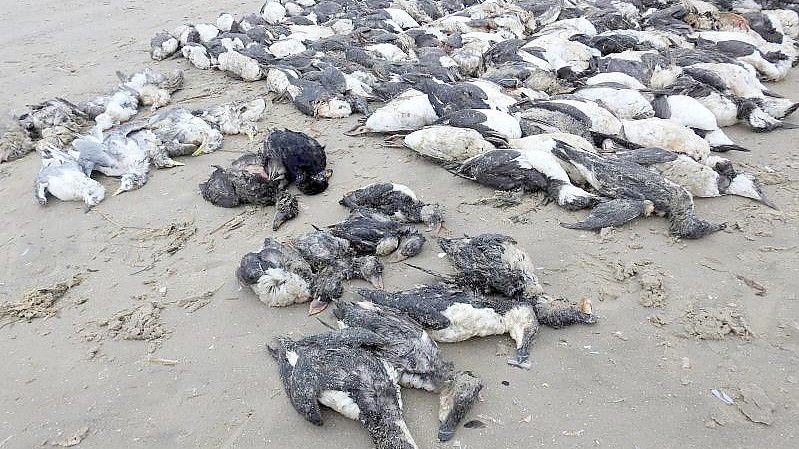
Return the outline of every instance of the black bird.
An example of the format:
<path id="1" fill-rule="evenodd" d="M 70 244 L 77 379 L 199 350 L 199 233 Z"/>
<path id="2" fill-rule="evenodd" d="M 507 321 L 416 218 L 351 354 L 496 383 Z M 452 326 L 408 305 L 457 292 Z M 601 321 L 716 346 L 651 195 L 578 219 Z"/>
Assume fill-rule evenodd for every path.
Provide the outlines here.
<path id="1" fill-rule="evenodd" d="M 348 240 L 355 251 L 359 254 L 373 254 L 379 256 L 386 256 L 393 253 L 390 261 L 397 262 L 416 255 L 420 252 L 425 241 L 425 237 L 413 228 L 393 220 L 387 215 L 371 209 L 360 208 L 353 211 L 348 218 L 339 223 L 329 226 L 331 233 L 337 237 Z"/>
<path id="2" fill-rule="evenodd" d="M 326 169 L 327 160 L 324 148 L 319 142 L 303 133 L 287 130 L 276 130 L 269 133 L 264 143 L 264 154 L 268 162 L 267 169 L 268 173 L 279 173 L 283 175 L 287 183 L 295 183 L 301 192 L 308 195 L 314 195 L 322 192 L 327 189 L 329 179 L 332 174 L 332 170 Z"/>
<path id="3" fill-rule="evenodd" d="M 374 347 L 373 351 L 378 357 L 391 363 L 399 374 L 399 384 L 404 387 L 424 390 L 440 394 L 440 407 L 439 418 L 440 422 L 439 437 L 440 441 L 448 441 L 452 436 L 457 425 L 476 401 L 483 384 L 471 373 L 455 372 L 452 364 L 443 360 L 437 345 L 419 324 L 400 312 L 389 307 L 362 301 L 357 303 L 345 302 L 337 302 L 334 314 L 340 326 L 347 328 L 361 328 L 369 330 L 386 339 L 386 344 Z"/>
<path id="4" fill-rule="evenodd" d="M 414 192 L 405 185 L 392 183 L 377 183 L 346 193 L 340 201 L 341 204 L 351 209 L 356 209 L 362 207 L 371 208 L 381 212 L 403 223 L 426 223 L 435 234 L 439 233 L 443 225 L 444 218 L 441 207 L 436 204 L 427 204 L 419 200 Z"/>
<path id="5" fill-rule="evenodd" d="M 374 355 L 367 349 L 387 343 L 385 338 L 365 329 L 355 328 L 315 335 L 296 341 L 281 336 L 268 345 L 268 350 L 278 364 L 285 391 L 293 407 L 307 420 L 316 425 L 323 425 L 320 403 L 351 419 L 359 421 L 369 433 L 376 449 L 418 449 L 405 423 L 396 371 L 392 366 Z"/>
<path id="6" fill-rule="evenodd" d="M 460 342 L 472 338 L 493 335 L 509 334 L 516 344 L 516 358 L 507 362 L 512 365 L 525 368 L 529 367 L 529 352 L 541 324 L 557 328 L 579 323 L 592 324 L 596 322 L 596 316 L 591 313 L 590 302 L 584 301 L 579 306 L 569 305 L 563 306 L 542 295 L 532 299 L 513 299 L 485 296 L 449 283 L 440 283 L 432 285 L 425 285 L 404 291 L 392 292 L 364 289 L 358 290 L 358 294 L 372 303 L 397 309 L 422 325 L 433 339 L 439 342 Z"/>

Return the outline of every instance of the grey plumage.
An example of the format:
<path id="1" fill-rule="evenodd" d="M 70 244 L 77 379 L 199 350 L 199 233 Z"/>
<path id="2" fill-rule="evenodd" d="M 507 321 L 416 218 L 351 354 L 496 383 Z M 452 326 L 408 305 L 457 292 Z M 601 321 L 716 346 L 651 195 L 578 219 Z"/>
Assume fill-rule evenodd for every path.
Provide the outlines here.
<path id="1" fill-rule="evenodd" d="M 592 324 L 597 321 L 586 302 L 578 306 L 557 304 L 544 295 L 526 299 L 511 299 L 486 296 L 450 283 L 418 286 L 409 290 L 394 292 L 360 289 L 357 293 L 367 301 L 401 311 L 425 328 L 433 339 L 443 342 L 457 342 L 480 336 L 509 333 L 516 343 L 516 359 L 508 362 L 516 366 L 527 367 L 531 348 L 541 324 L 557 328 L 579 323 Z M 496 327 L 496 319 L 503 322 L 503 326 Z"/>
<path id="2" fill-rule="evenodd" d="M 319 313 L 325 309 L 330 301 L 340 298 L 343 291 L 342 282 L 352 279 L 362 279 L 381 289 L 383 285 L 382 274 L 384 265 L 373 255 L 358 256 L 351 247 L 349 241 L 335 236 L 329 232 L 320 230 L 299 235 L 291 240 L 291 246 L 296 249 L 309 264 L 315 272 L 314 287 L 314 297 L 309 307 L 309 314 Z"/>
<path id="3" fill-rule="evenodd" d="M 519 247 L 514 239 L 508 236 L 497 234 L 483 234 L 478 236 L 449 239 L 445 238 L 439 239 L 439 245 L 459 272 L 457 279 L 462 284 L 484 292 L 497 292 L 509 298 L 532 298 L 542 293 L 543 289 L 534 271 L 535 269 L 528 255 Z"/>
<path id="4" fill-rule="evenodd" d="M 334 313 L 340 324 L 349 328 L 355 327 L 369 330 L 386 339 L 386 344 L 375 346 L 372 350 L 377 356 L 391 363 L 398 370 L 400 386 L 419 389 L 440 393 L 441 402 L 439 438 L 443 441 L 449 440 L 458 424 L 476 401 L 483 384 L 477 377 L 468 373 L 456 373 L 451 363 L 444 361 L 436 344 L 419 324 L 389 307 L 363 302 L 356 303 L 338 302 Z"/>
<path id="5" fill-rule="evenodd" d="M 276 203 L 276 210 L 273 221 L 272 229 L 275 231 L 279 229 L 284 223 L 296 217 L 299 213 L 298 202 L 296 196 L 286 191 L 278 192 Z"/>
<path id="6" fill-rule="evenodd" d="M 397 252 L 394 261 L 417 255 L 426 239 L 414 229 L 393 220 L 388 216 L 380 212 L 364 208 L 354 210 L 347 219 L 339 223 L 329 226 L 331 233 L 338 237 L 348 240 L 355 251 L 359 254 L 375 254 L 379 256 L 385 256 Z"/>
<path id="7" fill-rule="evenodd" d="M 573 223 L 561 223 L 562 226 L 569 229 L 590 230 L 599 230 L 603 228 L 614 226 L 620 226 L 639 217 L 649 215 L 653 210 L 654 206 L 652 202 L 647 200 L 614 199 L 599 204 L 592 209 L 588 217 L 581 221 Z"/>
<path id="8" fill-rule="evenodd" d="M 444 219 L 441 207 L 434 204 L 427 204 L 419 200 L 413 192 L 405 186 L 391 183 L 375 183 L 345 194 L 339 203 L 351 209 L 356 209 L 362 207 L 375 209 L 394 218 L 400 222 L 413 223 L 426 223 L 436 232 L 440 231 Z"/>
<path id="9" fill-rule="evenodd" d="M 606 157 L 565 146 L 552 151 L 555 155 L 575 166 L 592 184 L 602 195 L 613 198 L 653 201 L 655 210 L 668 214 L 670 221 L 670 230 L 673 235 L 688 238 L 700 238 L 725 228 L 725 224 L 712 224 L 695 216 L 692 196 L 684 188 L 668 180 L 656 172 L 630 161 L 619 158 Z"/>
<path id="10" fill-rule="evenodd" d="M 416 449 L 416 445 L 407 430 L 403 415 L 400 394 L 393 370 L 366 349 L 384 342 L 385 338 L 364 329 L 346 329 L 346 330 L 317 335 L 294 341 L 286 337 L 279 337 L 268 346 L 269 352 L 278 364 L 283 385 L 290 402 L 297 412 L 310 422 L 317 425 L 323 424 L 320 402 L 324 401 L 329 406 L 337 405 L 331 398 L 340 399 L 341 412 L 360 422 L 369 433 L 377 449 Z"/>

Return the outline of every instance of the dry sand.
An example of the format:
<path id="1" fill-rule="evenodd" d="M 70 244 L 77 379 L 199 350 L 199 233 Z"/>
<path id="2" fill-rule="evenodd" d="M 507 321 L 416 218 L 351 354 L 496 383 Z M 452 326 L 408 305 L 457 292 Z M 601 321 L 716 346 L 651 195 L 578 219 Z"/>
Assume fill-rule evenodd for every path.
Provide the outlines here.
<path id="1" fill-rule="evenodd" d="M 508 338 L 499 337 L 443 347 L 459 367 L 477 372 L 485 381 L 484 399 L 469 417 L 487 423 L 487 428 L 457 430 L 456 445 L 435 443 L 437 398 L 411 390 L 404 394 L 408 424 L 421 447 L 504 448 L 529 447 L 572 448 L 707 448 L 796 447 L 799 398 L 799 184 L 799 162 L 795 149 L 799 130 L 759 135 L 732 129 L 734 137 L 753 152 L 731 156 L 769 181 L 766 189 L 782 210 L 778 211 L 735 197 L 697 201 L 700 214 L 714 221 L 728 221 L 728 230 L 699 241 L 676 241 L 667 235 L 665 220 L 653 218 L 601 235 L 565 230 L 557 223 L 579 218 L 533 195 L 509 210 L 469 204 L 494 192 L 454 177 L 405 150 L 381 147 L 377 138 L 349 138 L 341 134 L 356 120 L 314 121 L 285 105 L 273 105 L 261 125 L 306 130 L 327 145 L 334 174 L 332 187 L 323 195 L 301 198 L 302 217 L 284 226 L 276 237 L 286 238 L 347 216 L 337 200 L 343 192 L 370 182 L 389 180 L 407 184 L 426 200 L 447 206 L 447 227 L 454 233 L 502 232 L 515 236 L 532 256 L 550 293 L 575 300 L 591 298 L 602 322 L 595 326 L 543 331 L 534 346 L 532 371 L 522 371 L 505 365 Z M 82 448 L 292 448 L 296 447 L 369 448 L 368 438 L 358 424 L 327 412 L 324 428 L 311 426 L 289 407 L 274 365 L 263 351 L 263 343 L 277 334 L 305 335 L 325 330 L 320 323 L 305 316 L 305 307 L 269 310 L 236 284 L 233 272 L 240 256 L 268 236 L 272 209 L 220 209 L 201 200 L 196 187 L 211 171 L 210 164 L 223 164 L 259 144 L 231 137 L 220 152 L 187 161 L 188 166 L 156 172 L 143 189 L 108 199 L 87 215 L 79 204 L 55 201 L 42 208 L 33 200 L 31 185 L 40 163 L 36 154 L 0 167 L 0 252 L 0 304 L 38 300 L 44 311 L 31 322 L 1 323 L 0 449 L 78 444 Z M 186 88 L 176 96 L 177 104 L 191 106 L 264 94 L 262 85 L 227 80 L 218 72 L 200 72 L 179 59 L 156 64 L 148 60 L 147 45 L 153 32 L 187 21 L 212 20 L 223 9 L 237 14 L 258 9 L 260 1 L 191 2 L 135 0 L 110 2 L 26 0 L 6 3 L 0 16 L 0 110 L 7 114 L 55 95 L 78 100 L 113 86 L 116 70 L 130 71 L 149 65 L 161 70 L 186 69 Z M 390 266 L 386 278 L 387 289 L 407 287 L 426 278 L 404 266 Z M 84 280 L 55 299 L 30 290 L 69 280 L 77 273 Z M 415 263 L 446 270 L 432 241 Z M 799 98 L 799 73 L 774 89 Z M 712 388 L 725 393 L 736 402 L 728 406 L 711 393 Z M 233 218 L 237 226 L 219 227 Z"/>

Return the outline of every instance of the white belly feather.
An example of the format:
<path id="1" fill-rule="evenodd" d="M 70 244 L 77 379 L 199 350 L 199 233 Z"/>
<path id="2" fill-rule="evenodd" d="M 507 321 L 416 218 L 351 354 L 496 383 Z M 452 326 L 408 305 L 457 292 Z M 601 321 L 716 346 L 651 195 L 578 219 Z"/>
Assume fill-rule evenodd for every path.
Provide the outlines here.
<path id="1" fill-rule="evenodd" d="M 358 420 L 360 415 L 360 408 L 347 392 L 334 390 L 323 390 L 318 397 L 318 401 L 322 404 L 336 411 L 347 418 L 354 420 Z"/>

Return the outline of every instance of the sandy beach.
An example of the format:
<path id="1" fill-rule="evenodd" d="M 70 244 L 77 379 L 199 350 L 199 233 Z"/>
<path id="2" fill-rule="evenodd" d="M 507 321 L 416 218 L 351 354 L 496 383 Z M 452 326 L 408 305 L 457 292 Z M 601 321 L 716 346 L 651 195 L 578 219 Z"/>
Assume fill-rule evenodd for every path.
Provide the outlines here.
<path id="1" fill-rule="evenodd" d="M 0 112 L 7 115 L 23 112 L 25 106 L 56 96 L 78 100 L 109 89 L 117 82 L 116 71 L 184 69 L 186 82 L 172 104 L 192 107 L 263 96 L 269 104 L 256 141 L 230 136 L 221 151 L 184 161 L 187 166 L 155 171 L 144 188 L 107 199 L 87 214 L 80 203 L 52 201 L 44 208 L 33 199 L 32 184 L 41 162 L 36 154 L 0 166 L 0 303 L 19 303 L 30 290 L 74 280 L 72 288 L 32 320 L 0 320 L 0 345 L 6 361 L 0 365 L 0 449 L 63 446 L 77 439 L 79 448 L 290 448 L 367 449 L 372 443 L 359 424 L 327 411 L 322 428 L 309 424 L 291 408 L 264 343 L 278 335 L 302 336 L 326 330 L 303 306 L 271 310 L 239 286 L 233 273 L 241 256 L 271 235 L 272 207 L 218 208 L 202 200 L 197 188 L 212 170 L 261 145 L 265 128 L 284 127 L 307 132 L 325 145 L 334 174 L 324 195 L 300 197 L 301 215 L 273 234 L 281 240 L 345 218 L 348 211 L 337 203 L 343 193 L 378 180 L 407 184 L 426 201 L 444 205 L 449 236 L 494 232 L 512 235 L 531 256 L 548 293 L 574 301 L 589 298 L 601 320 L 597 325 L 542 330 L 531 353 L 532 369 L 527 372 L 505 364 L 511 341 L 505 336 L 442 346 L 445 356 L 484 379 L 482 398 L 468 417 L 485 423 L 484 428 L 460 428 L 450 443 L 436 442 L 438 397 L 416 391 L 403 390 L 407 423 L 421 448 L 794 448 L 799 431 L 799 154 L 796 150 L 799 129 L 757 135 L 743 128 L 729 128 L 729 135 L 752 152 L 728 154 L 736 163 L 759 176 L 779 211 L 734 196 L 696 200 L 699 214 L 713 222 L 728 222 L 728 229 L 697 241 L 679 241 L 668 235 L 667 220 L 654 217 L 599 234 L 563 229 L 558 223 L 583 218 L 585 212 L 568 212 L 536 195 L 527 195 L 519 206 L 494 208 L 492 190 L 456 177 L 407 150 L 382 146 L 382 137 L 345 137 L 358 119 L 315 120 L 284 104 L 271 104 L 262 84 L 236 81 L 217 71 L 199 71 L 181 59 L 151 62 L 147 43 L 154 32 L 188 22 L 213 20 L 223 10 L 237 15 L 259 9 L 260 1 L 187 2 L 139 0 L 112 2 L 24 0 L 3 7 L 0 24 Z M 431 280 L 428 276 L 399 263 L 386 267 L 386 289 L 400 289 Z M 441 271 L 451 270 L 431 236 L 415 264 Z M 799 100 L 799 70 L 772 87 L 779 93 Z M 345 299 L 364 283 L 348 284 Z M 99 177 L 110 190 L 117 180 Z M 727 404 L 711 391 L 735 400 Z"/>

